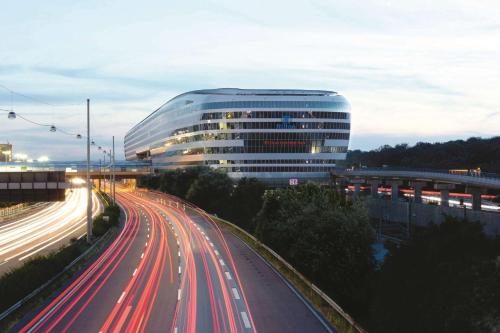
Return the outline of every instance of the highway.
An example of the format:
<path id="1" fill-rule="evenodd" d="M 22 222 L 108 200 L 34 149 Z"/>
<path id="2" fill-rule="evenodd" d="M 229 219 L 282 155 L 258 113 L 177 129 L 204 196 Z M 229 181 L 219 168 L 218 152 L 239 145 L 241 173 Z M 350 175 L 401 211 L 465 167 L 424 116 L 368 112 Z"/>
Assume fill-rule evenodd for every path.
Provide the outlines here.
<path id="1" fill-rule="evenodd" d="M 14 267 L 19 266 L 22 262 L 35 256 L 45 254 L 67 243 L 71 238 L 82 236 L 86 231 L 86 189 L 82 188 L 78 188 L 68 192 L 64 202 L 56 202 L 41 210 L 37 211 L 33 214 L 23 217 L 0 223 L 0 274 L 5 272 Z M 101 209 L 101 205 L 94 193 L 93 208 L 93 214 L 96 215 Z"/>
<path id="2" fill-rule="evenodd" d="M 14 330 L 22 332 L 258 332 L 335 332 L 277 273 L 239 239 L 219 229 L 215 223 L 199 211 L 186 209 L 182 202 L 164 195 L 150 192 L 122 192 L 117 193 L 117 199 L 125 212 L 124 225 L 119 235 L 101 255 L 58 293 L 20 323 Z"/>

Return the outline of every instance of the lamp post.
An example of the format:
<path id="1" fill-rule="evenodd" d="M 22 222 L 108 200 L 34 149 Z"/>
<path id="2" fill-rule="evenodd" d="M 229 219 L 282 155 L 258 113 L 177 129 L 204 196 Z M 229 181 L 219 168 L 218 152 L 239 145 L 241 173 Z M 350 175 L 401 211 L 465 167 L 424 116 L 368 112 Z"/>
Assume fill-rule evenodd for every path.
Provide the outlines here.
<path id="1" fill-rule="evenodd" d="M 87 168 L 86 172 L 87 190 L 87 242 L 90 243 L 92 239 L 92 186 L 90 182 L 90 109 L 89 111 L 90 105 L 90 101 L 91 100 L 87 99 Z"/>
<path id="2" fill-rule="evenodd" d="M 114 137 L 113 135 L 112 144 L 112 192 L 113 204 L 116 205 L 116 197 L 115 193 L 116 189 L 115 184 L 115 142 Z"/>

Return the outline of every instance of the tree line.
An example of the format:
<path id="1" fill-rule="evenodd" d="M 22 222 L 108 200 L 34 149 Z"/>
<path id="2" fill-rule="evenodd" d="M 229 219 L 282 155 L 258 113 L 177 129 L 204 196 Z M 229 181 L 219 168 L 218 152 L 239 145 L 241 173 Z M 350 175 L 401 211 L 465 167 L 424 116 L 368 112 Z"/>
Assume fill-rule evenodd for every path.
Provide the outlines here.
<path id="1" fill-rule="evenodd" d="M 374 150 L 369 151 L 353 150 L 348 152 L 346 161 L 340 163 L 345 166 L 356 166 L 379 167 L 384 165 L 393 166 L 419 168 L 448 169 L 473 169 L 480 168 L 485 172 L 500 173 L 500 137 L 495 137 L 487 139 L 472 137 L 466 140 L 457 140 L 440 143 L 432 143 L 420 142 L 412 146 L 404 143 L 393 146 L 386 145 Z"/>

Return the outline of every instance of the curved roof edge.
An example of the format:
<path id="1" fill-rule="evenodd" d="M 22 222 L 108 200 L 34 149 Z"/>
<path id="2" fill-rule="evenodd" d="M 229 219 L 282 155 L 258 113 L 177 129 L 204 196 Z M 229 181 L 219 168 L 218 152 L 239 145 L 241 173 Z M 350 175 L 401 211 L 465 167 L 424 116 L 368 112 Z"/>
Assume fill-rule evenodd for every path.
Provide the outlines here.
<path id="1" fill-rule="evenodd" d="M 248 96 L 339 96 L 338 92 L 323 90 L 288 89 L 253 89 L 231 88 L 215 88 L 213 89 L 205 89 L 189 91 L 175 96 L 163 104 L 146 117 L 126 132 L 125 136 L 146 120 L 152 116 L 166 105 L 174 101 L 179 98 L 192 94 L 209 95 L 225 95 Z"/>

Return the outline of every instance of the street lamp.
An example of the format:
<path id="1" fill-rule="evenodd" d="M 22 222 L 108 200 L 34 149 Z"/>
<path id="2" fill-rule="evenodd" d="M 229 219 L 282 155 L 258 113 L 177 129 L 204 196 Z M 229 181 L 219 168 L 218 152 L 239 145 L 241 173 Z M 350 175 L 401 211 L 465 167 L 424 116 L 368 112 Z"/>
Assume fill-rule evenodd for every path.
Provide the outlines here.
<path id="1" fill-rule="evenodd" d="M 90 243 L 92 239 L 92 222 L 93 224 L 92 217 L 92 187 L 90 181 L 90 101 L 91 100 L 87 99 L 87 163 L 86 170 L 87 192 L 87 242 Z"/>

